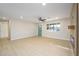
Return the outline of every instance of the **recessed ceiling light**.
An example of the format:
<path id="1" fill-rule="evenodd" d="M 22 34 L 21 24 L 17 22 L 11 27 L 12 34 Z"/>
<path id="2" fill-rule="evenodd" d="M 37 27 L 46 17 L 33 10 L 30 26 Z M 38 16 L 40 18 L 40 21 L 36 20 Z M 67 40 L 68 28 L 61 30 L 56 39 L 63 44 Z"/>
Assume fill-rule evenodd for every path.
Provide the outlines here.
<path id="1" fill-rule="evenodd" d="M 42 3 L 43 6 L 47 5 L 45 4 L 47 3 Z"/>

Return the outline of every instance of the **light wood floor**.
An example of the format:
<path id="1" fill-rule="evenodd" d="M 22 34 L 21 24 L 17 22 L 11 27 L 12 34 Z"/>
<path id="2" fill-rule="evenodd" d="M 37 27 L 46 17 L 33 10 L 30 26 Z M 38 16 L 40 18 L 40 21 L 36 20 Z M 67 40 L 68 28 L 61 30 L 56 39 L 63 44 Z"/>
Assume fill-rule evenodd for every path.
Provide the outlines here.
<path id="1" fill-rule="evenodd" d="M 72 56 L 73 55 L 72 50 L 68 41 L 55 39 L 44 38 L 40 37 L 34 37 L 30 38 L 16 40 L 12 40 L 4 39 L 0 39 L 0 56 Z"/>

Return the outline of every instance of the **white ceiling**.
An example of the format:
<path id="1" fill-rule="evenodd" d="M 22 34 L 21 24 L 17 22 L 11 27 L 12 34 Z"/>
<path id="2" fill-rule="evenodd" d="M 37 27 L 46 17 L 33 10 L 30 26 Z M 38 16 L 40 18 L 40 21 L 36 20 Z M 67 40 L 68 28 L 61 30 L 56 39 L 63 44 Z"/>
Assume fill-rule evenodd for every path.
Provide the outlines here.
<path id="1" fill-rule="evenodd" d="M 0 18 L 4 17 L 4 19 L 9 19 L 7 18 L 12 19 L 21 19 L 22 17 L 22 19 L 31 21 L 38 22 L 38 18 L 41 17 L 52 19 L 52 20 L 58 17 L 59 18 L 69 17 L 70 16 L 70 12 L 72 7 L 72 3 L 48 3 L 44 6 L 43 7 L 42 3 L 0 3 Z"/>

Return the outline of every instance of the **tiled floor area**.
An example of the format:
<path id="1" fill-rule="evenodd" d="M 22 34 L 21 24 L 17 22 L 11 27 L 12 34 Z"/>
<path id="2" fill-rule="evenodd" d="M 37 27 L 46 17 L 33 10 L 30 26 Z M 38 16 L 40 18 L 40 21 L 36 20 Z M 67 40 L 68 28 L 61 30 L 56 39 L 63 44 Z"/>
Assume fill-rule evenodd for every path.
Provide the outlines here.
<path id="1" fill-rule="evenodd" d="M 41 37 L 33 37 L 29 38 L 16 40 L 1 39 L 0 40 L 0 56 L 72 56 L 73 55 L 71 47 L 69 42 L 64 40 L 52 39 Z"/>

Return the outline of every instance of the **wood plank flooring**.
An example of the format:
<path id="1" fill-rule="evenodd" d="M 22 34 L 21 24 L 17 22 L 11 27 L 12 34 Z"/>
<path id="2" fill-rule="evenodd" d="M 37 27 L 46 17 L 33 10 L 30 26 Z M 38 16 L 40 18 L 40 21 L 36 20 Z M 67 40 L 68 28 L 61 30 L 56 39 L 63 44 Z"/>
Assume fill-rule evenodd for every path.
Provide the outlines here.
<path id="1" fill-rule="evenodd" d="M 73 56 L 72 49 L 69 42 L 64 40 L 51 39 L 42 37 L 30 37 L 32 38 L 28 38 L 16 40 L 1 39 L 0 40 L 0 56 Z"/>

